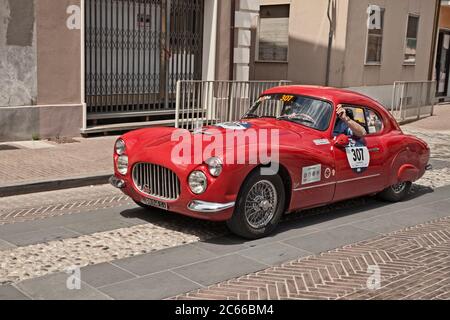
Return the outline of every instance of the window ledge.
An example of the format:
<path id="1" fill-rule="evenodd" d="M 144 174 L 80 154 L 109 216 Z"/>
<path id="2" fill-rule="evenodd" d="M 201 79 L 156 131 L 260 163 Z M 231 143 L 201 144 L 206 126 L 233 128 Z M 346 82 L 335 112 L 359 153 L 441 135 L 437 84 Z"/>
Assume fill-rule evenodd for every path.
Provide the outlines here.
<path id="1" fill-rule="evenodd" d="M 364 65 L 367 66 L 380 66 L 382 65 L 381 62 L 365 62 Z"/>
<path id="2" fill-rule="evenodd" d="M 416 63 L 409 63 L 405 62 L 404 61 L 403 66 L 416 66 Z"/>
<path id="3" fill-rule="evenodd" d="M 261 64 L 265 63 L 280 64 L 288 64 L 288 61 L 280 61 L 264 60 L 255 60 L 255 63 L 261 63 Z"/>

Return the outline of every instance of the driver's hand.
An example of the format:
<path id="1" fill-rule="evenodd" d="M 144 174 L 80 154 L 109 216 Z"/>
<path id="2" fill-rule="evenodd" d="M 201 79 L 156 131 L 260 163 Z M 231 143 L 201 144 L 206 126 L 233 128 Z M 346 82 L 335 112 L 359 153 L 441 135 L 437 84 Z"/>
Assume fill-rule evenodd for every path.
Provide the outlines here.
<path id="1" fill-rule="evenodd" d="M 346 111 L 340 104 L 337 108 L 336 112 L 338 116 L 341 120 L 347 120 Z"/>

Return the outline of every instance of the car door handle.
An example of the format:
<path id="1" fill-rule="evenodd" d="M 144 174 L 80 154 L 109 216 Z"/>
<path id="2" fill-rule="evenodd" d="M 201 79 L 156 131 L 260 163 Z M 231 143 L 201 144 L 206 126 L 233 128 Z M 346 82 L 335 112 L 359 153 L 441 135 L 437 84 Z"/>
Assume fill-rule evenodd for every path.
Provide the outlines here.
<path id="1" fill-rule="evenodd" d="M 380 148 L 372 148 L 368 150 L 370 151 L 368 152 L 377 153 L 375 152 L 380 152 Z"/>

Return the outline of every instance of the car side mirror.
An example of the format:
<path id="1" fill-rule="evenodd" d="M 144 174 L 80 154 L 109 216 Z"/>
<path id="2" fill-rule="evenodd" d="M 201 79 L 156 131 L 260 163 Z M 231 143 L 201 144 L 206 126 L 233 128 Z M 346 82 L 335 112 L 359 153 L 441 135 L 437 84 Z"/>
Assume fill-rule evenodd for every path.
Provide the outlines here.
<path id="1" fill-rule="evenodd" d="M 343 148 L 347 147 L 350 141 L 348 136 L 344 134 L 340 134 L 340 135 L 336 137 L 334 145 L 339 148 Z"/>

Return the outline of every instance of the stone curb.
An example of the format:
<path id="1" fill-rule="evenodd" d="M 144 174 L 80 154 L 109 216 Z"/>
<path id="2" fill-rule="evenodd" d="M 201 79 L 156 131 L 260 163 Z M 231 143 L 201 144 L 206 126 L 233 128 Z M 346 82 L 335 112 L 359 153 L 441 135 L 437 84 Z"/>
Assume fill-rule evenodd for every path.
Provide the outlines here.
<path id="1" fill-rule="evenodd" d="M 94 176 L 84 176 L 71 178 L 57 179 L 44 181 L 28 182 L 19 183 L 8 185 L 0 185 L 0 197 L 4 197 L 34 193 L 41 192 L 51 191 L 74 188 L 95 185 L 107 184 L 109 179 L 114 173 L 105 174 L 104 173 Z"/>

